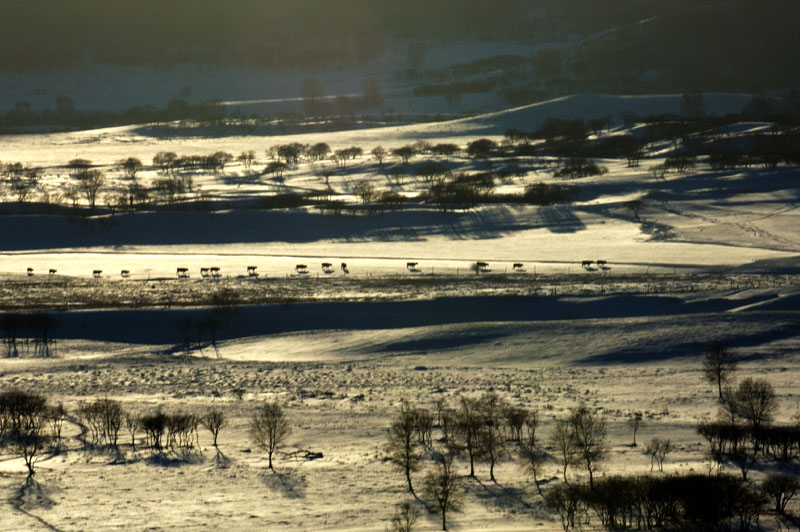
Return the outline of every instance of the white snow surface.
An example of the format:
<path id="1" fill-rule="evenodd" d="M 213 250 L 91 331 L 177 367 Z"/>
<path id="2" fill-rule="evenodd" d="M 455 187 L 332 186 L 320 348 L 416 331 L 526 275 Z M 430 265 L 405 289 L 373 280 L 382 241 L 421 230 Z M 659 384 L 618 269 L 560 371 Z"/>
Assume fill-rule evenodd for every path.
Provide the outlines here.
<path id="1" fill-rule="evenodd" d="M 175 347 L 175 318 L 205 316 L 205 308 L 56 311 L 63 327 L 56 346 L 57 359 L 1 358 L 0 388 L 37 389 L 74 412 L 81 401 L 111 396 L 131 412 L 224 410 L 229 420 L 216 451 L 207 432 L 200 432 L 200 448 L 182 456 L 152 457 L 139 433 L 136 452 L 122 433 L 121 455 L 84 445 L 74 417 L 65 424 L 66 449 L 39 462 L 35 485 L 26 487 L 23 462 L 7 453 L 0 456 L 0 490 L 4 498 L 0 530 L 303 530 L 384 531 L 396 503 L 416 501 L 384 458 L 385 430 L 403 398 L 430 409 L 440 396 L 454 406 L 461 395 L 474 397 L 492 389 L 510 403 L 537 409 L 542 416 L 541 441 L 545 444 L 554 419 L 578 404 L 586 404 L 608 419 L 610 453 L 599 474 L 649 474 L 649 458 L 631 444 L 626 421 L 637 411 L 645 415 L 638 441 L 667 436 L 677 447 L 666 461 L 664 474 L 708 471 L 704 444 L 694 431 L 697 421 L 717 417 L 716 390 L 702 379 L 698 358 L 713 340 L 730 342 L 740 362 L 737 376 L 767 377 L 779 394 L 776 421 L 789 423 L 797 408 L 800 334 L 798 330 L 800 243 L 796 168 L 713 173 L 701 162 L 695 172 L 654 181 L 647 169 L 670 153 L 652 151 L 640 168 L 628 168 L 624 161 L 602 161 L 609 173 L 566 183 L 582 188 L 576 204 L 555 206 L 491 205 L 447 214 L 422 205 L 373 216 L 332 216 L 309 208 L 269 211 L 236 207 L 238 202 L 281 191 L 326 190 L 319 163 L 302 163 L 287 171 L 282 182 L 234 163 L 223 174 L 196 173 L 195 186 L 226 207 L 209 211 L 155 211 L 85 217 L 22 213 L 0 215 L 0 277 L 4 282 L 25 280 L 28 267 L 38 288 L 47 290 L 47 269 L 58 269 L 58 279 L 90 278 L 93 269 L 104 270 L 97 283 L 116 283 L 121 269 L 130 269 L 133 287 L 175 276 L 176 268 L 187 267 L 199 287 L 199 267 L 219 266 L 226 282 L 247 282 L 246 266 L 257 265 L 261 284 L 277 278 L 304 282 L 294 265 L 306 262 L 313 277 L 402 279 L 474 275 L 468 268 L 478 259 L 490 263 L 484 276 L 512 273 L 512 263 L 524 262 L 522 278 L 569 273 L 599 280 L 617 273 L 635 275 L 645 287 L 649 274 L 729 275 L 730 285 L 699 292 L 519 297 L 461 297 L 440 299 L 318 302 L 241 308 L 216 349 L 203 339 L 186 354 Z M 107 172 L 111 190 L 130 183 L 112 166 L 121 157 L 136 156 L 148 165 L 157 151 L 197 154 L 254 149 L 262 167 L 266 147 L 285 142 L 327 142 L 333 147 L 390 148 L 418 140 L 464 144 L 484 135 L 498 140 L 509 127 L 530 130 L 550 115 L 563 118 L 675 109 L 678 96 L 624 97 L 579 95 L 500 113 L 446 123 L 280 137 L 156 138 L 144 126 L 0 138 L 0 159 L 47 167 L 41 188 L 53 197 L 71 180 L 63 164 L 75 157 L 88 158 Z M 512 454 L 497 466 L 497 484 L 488 480 L 488 466 L 479 464 L 476 479 L 464 478 L 464 508 L 447 519 L 454 531 L 553 530 L 561 529 Z M 279 400 L 288 411 L 293 432 L 270 472 L 263 452 L 248 439 L 248 419 L 263 400 Z M 362 179 L 413 197 L 427 186 L 413 177 L 391 182 L 366 154 L 330 178 L 332 192 L 346 195 Z M 535 182 L 560 183 L 541 161 L 525 161 L 525 172 L 501 185 L 515 191 Z M 776 287 L 749 287 L 735 272 L 785 273 Z M 419 531 L 440 530 L 440 519 L 420 506 Z M 709 98 L 715 110 L 738 106 L 744 96 Z M 544 464 L 546 484 L 558 481 L 558 465 Z M 639 198 L 645 202 L 637 220 L 624 202 Z M 289 453 L 299 450 L 322 452 L 322 458 L 310 461 Z M 607 269 L 580 266 L 586 260 L 607 259 Z M 458 158 L 461 167 L 479 171 L 484 163 Z M 136 179 L 148 183 L 158 172 L 149 166 Z M 338 268 L 325 275 L 319 266 L 326 260 Z M 407 270 L 407 261 L 419 261 L 417 274 Z M 570 478 L 586 477 L 577 467 Z"/>

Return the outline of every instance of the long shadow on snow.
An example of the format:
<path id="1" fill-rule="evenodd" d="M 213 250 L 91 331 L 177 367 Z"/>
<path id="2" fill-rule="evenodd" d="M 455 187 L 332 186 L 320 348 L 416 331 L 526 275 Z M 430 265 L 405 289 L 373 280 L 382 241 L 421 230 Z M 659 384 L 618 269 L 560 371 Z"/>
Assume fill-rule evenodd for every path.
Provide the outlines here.
<path id="1" fill-rule="evenodd" d="M 259 243 L 277 242 L 294 243 L 313 242 L 321 240 L 362 241 L 420 240 L 439 235 L 455 239 L 496 238 L 507 232 L 529 228 L 532 222 L 528 220 L 516 220 L 509 209 L 495 207 L 479 211 L 443 213 L 428 208 L 386 213 L 373 216 L 335 216 L 297 210 L 239 210 L 219 212 L 173 212 L 127 213 L 109 217 L 82 218 L 41 215 L 0 217 L 0 250 L 9 251 L 71 248 L 75 247 L 196 244 Z M 580 221 L 569 212 L 551 215 L 552 223 L 558 223 L 561 231 L 572 231 Z"/>
<path id="2" fill-rule="evenodd" d="M 445 350 L 474 345 L 487 342 L 507 336 L 501 333 L 485 334 L 468 334 L 451 334 L 390 343 L 382 346 L 377 352 Z"/>
<path id="3" fill-rule="evenodd" d="M 343 302 L 303 303 L 288 306 L 282 304 L 239 307 L 227 331 L 221 331 L 221 339 L 316 330 L 372 330 L 483 322 L 511 322 L 694 314 L 725 311 L 742 304 L 721 299 L 692 302 L 686 302 L 676 297 L 658 296 L 635 296 L 622 294 L 602 297 L 580 297 L 564 298 L 545 296 L 515 296 L 444 298 L 422 301 Z M 171 344 L 180 339 L 175 325 L 180 320 L 200 321 L 207 318 L 209 309 L 143 309 L 137 310 L 86 311 L 53 313 L 59 322 L 58 339 L 89 339 L 146 344 Z"/>
<path id="4" fill-rule="evenodd" d="M 712 341 L 717 341 L 734 348 L 749 348 L 756 347 L 772 342 L 800 337 L 796 323 L 787 323 L 782 325 L 767 328 L 751 333 L 730 333 L 719 335 L 711 332 L 707 338 L 681 342 L 659 343 L 655 345 L 645 343 L 627 348 L 585 357 L 577 362 L 580 364 L 591 365 L 613 365 L 658 362 L 682 358 L 693 358 L 698 360 L 708 349 Z M 729 319 L 733 322 L 748 314 L 729 314 L 720 317 L 715 321 Z M 744 362 L 764 359 L 761 355 L 756 354 L 738 358 L 739 362 Z M 729 328 L 735 331 L 735 326 Z"/>

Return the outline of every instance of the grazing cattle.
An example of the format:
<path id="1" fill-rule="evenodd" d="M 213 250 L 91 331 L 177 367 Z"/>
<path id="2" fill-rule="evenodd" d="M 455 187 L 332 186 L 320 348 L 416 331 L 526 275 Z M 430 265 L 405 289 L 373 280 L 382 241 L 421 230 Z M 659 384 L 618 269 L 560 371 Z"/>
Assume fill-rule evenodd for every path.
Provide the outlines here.
<path id="1" fill-rule="evenodd" d="M 129 278 L 130 274 L 129 270 L 121 270 L 121 277 L 124 278 Z"/>
<path id="2" fill-rule="evenodd" d="M 407 269 L 412 270 L 416 269 L 416 268 L 418 264 L 417 262 L 407 262 L 407 266 L 406 264 Z"/>
<path id="3" fill-rule="evenodd" d="M 583 260 L 582 263 L 581 262 L 583 268 L 590 268 L 593 263 L 593 261 L 591 260 Z"/>
<path id="4" fill-rule="evenodd" d="M 93 274 L 92 272 L 93 278 L 100 278 L 102 274 L 102 270 L 96 270 L 93 270 Z"/>
<path id="5" fill-rule="evenodd" d="M 326 273 L 331 273 L 333 270 L 333 265 L 330 263 L 325 262 L 327 263 L 321 263 L 322 270 Z"/>
<path id="6" fill-rule="evenodd" d="M 479 261 L 475 263 L 479 270 L 486 270 L 488 267 L 488 263 L 486 262 Z"/>
<path id="7" fill-rule="evenodd" d="M 607 261 L 605 260 L 597 260 L 596 263 L 598 267 L 603 268 L 607 265 Z"/>
<path id="8" fill-rule="evenodd" d="M 257 277 L 258 275 L 257 271 L 256 273 L 257 266 L 248 266 L 247 269 L 248 276 L 253 277 Z"/>
<path id="9" fill-rule="evenodd" d="M 34 271 L 33 268 L 29 268 L 31 267 L 27 268 L 27 274 L 28 276 L 32 276 L 34 275 Z"/>
<path id="10" fill-rule="evenodd" d="M 341 264 L 341 268 L 343 272 L 347 273 L 348 272 L 348 268 L 347 263 L 343 262 Z"/>
<path id="11" fill-rule="evenodd" d="M 220 278 L 221 276 L 221 272 L 219 267 L 212 267 L 209 269 L 212 278 Z"/>
<path id="12" fill-rule="evenodd" d="M 513 265 L 513 269 L 517 271 L 518 271 L 522 270 L 523 266 L 523 264 L 521 263 L 514 263 Z"/>
<path id="13" fill-rule="evenodd" d="M 295 268 L 297 273 L 308 273 L 307 270 L 307 265 L 305 264 L 297 264 Z"/>
<path id="14" fill-rule="evenodd" d="M 200 269 L 201 277 L 205 278 L 209 277 L 209 268 L 205 267 L 201 267 Z"/>
<path id="15" fill-rule="evenodd" d="M 49 275 L 52 276 L 56 274 L 57 272 L 57 270 L 55 269 L 49 269 Z"/>
<path id="16" fill-rule="evenodd" d="M 189 273 L 188 268 L 183 267 L 179 267 L 178 269 L 177 267 L 177 277 L 180 278 L 189 278 Z"/>

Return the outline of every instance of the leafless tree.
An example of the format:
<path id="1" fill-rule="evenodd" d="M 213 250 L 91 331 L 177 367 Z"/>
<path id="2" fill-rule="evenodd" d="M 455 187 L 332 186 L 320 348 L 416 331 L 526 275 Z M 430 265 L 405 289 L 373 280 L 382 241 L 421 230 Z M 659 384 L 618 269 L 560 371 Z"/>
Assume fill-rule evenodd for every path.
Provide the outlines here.
<path id="1" fill-rule="evenodd" d="M 375 198 L 376 194 L 375 187 L 371 182 L 363 180 L 357 183 L 353 186 L 353 193 L 357 196 L 361 198 L 362 202 L 366 204 L 371 202 Z"/>
<path id="2" fill-rule="evenodd" d="M 242 163 L 246 170 L 249 171 L 255 159 L 255 151 L 251 150 L 241 152 L 237 158 L 238 161 Z"/>
<path id="3" fill-rule="evenodd" d="M 429 446 L 432 445 L 432 433 L 434 421 L 434 415 L 430 410 L 420 407 L 415 407 L 413 411 L 415 423 L 415 430 L 420 444 Z"/>
<path id="4" fill-rule="evenodd" d="M 97 195 L 99 191 L 105 184 L 105 176 L 100 170 L 94 169 L 88 169 L 80 172 L 75 176 L 78 181 L 78 188 L 92 208 L 95 206 Z"/>
<path id="5" fill-rule="evenodd" d="M 640 199 L 634 199 L 636 200 L 631 200 L 624 203 L 625 206 L 633 212 L 635 219 L 639 220 L 639 214 L 645 203 Z"/>
<path id="6" fill-rule="evenodd" d="M 34 477 L 35 465 L 44 450 L 48 448 L 53 437 L 48 430 L 49 409 L 45 397 L 37 393 L 18 390 L 11 390 L 0 394 L 0 418 L 2 418 L 2 438 L 0 438 L 0 446 L 9 446 L 14 453 L 22 457 L 28 470 L 28 478 Z"/>
<path id="7" fill-rule="evenodd" d="M 291 431 L 291 427 L 287 416 L 281 405 L 275 402 L 267 402 L 262 405 L 252 417 L 249 431 L 251 439 L 254 443 L 267 451 L 269 464 L 268 465 L 269 469 L 274 469 L 272 461 L 274 455 L 276 451 L 285 441 Z"/>
<path id="8" fill-rule="evenodd" d="M 392 150 L 392 154 L 393 154 L 401 159 L 403 163 L 408 163 L 411 157 L 413 157 L 416 153 L 412 146 L 404 146 L 403 147 L 397 148 Z"/>
<path id="9" fill-rule="evenodd" d="M 217 441 L 219 433 L 226 423 L 225 413 L 217 409 L 213 409 L 200 419 L 201 423 L 205 428 L 211 432 L 213 439 L 213 447 L 218 448 Z"/>
<path id="10" fill-rule="evenodd" d="M 542 476 L 542 466 L 547 457 L 545 453 L 535 445 L 535 439 L 532 446 L 529 441 L 521 442 L 520 450 L 521 452 L 522 465 L 525 471 L 531 475 L 535 486 L 540 496 L 544 497 L 539 478 Z"/>
<path id="11" fill-rule="evenodd" d="M 409 502 L 404 502 L 397 506 L 395 513 L 392 517 L 387 532 L 412 532 L 419 517 L 419 510 Z"/>
<path id="12" fill-rule="evenodd" d="M 56 446 L 61 445 L 63 423 L 67 415 L 67 410 L 60 401 L 59 403 L 48 407 L 48 413 L 47 417 L 51 427 L 51 432 Z"/>
<path id="13" fill-rule="evenodd" d="M 376 160 L 378 161 L 379 165 L 383 165 L 384 159 L 387 155 L 387 151 L 381 146 L 377 146 L 371 150 L 371 153 Z"/>
<path id="14" fill-rule="evenodd" d="M 153 164 L 160 167 L 163 173 L 168 173 L 172 172 L 175 168 L 178 157 L 176 153 L 162 151 L 157 153 L 153 158 Z"/>
<path id="15" fill-rule="evenodd" d="M 570 414 L 569 419 L 572 433 L 571 437 L 572 443 L 578 456 L 585 466 L 589 474 L 590 487 L 594 485 L 593 476 L 598 467 L 598 463 L 606 458 L 608 450 L 606 420 L 592 411 L 584 404 L 573 409 Z"/>
<path id="16" fill-rule="evenodd" d="M 672 451 L 674 447 L 669 439 L 652 438 L 647 444 L 644 451 L 651 457 L 651 472 L 653 469 L 655 464 L 657 463 L 659 472 L 663 472 L 663 463 L 668 453 Z"/>
<path id="17" fill-rule="evenodd" d="M 405 399 L 401 404 L 399 410 L 392 421 L 387 434 L 388 439 L 386 449 L 387 457 L 394 467 L 405 474 L 409 491 L 414 492 L 411 477 L 411 473 L 418 470 L 421 457 L 418 447 L 419 443 L 415 436 L 417 425 L 415 411 Z"/>
<path id="18" fill-rule="evenodd" d="M 125 414 L 124 422 L 125 420 L 125 426 L 131 438 L 131 446 L 133 451 L 136 452 L 136 443 L 135 445 L 136 432 L 142 427 L 141 419 L 138 415 L 132 412 L 129 412 Z"/>
<path id="19" fill-rule="evenodd" d="M 484 455 L 488 459 L 490 466 L 490 479 L 495 482 L 494 469 L 495 463 L 501 459 L 505 452 L 504 444 L 501 429 L 502 414 L 504 407 L 503 401 L 494 392 L 490 392 L 483 395 L 479 401 L 483 425 L 481 433 L 482 440 L 481 445 L 484 451 Z"/>
<path id="20" fill-rule="evenodd" d="M 736 369 L 736 362 L 734 357 L 726 345 L 718 342 L 714 342 L 702 360 L 702 369 L 705 380 L 712 384 L 717 384 L 719 399 L 723 400 L 723 386 Z"/>
<path id="21" fill-rule="evenodd" d="M 626 425 L 632 430 L 633 434 L 633 441 L 632 446 L 635 447 L 637 446 L 636 439 L 636 435 L 638 431 L 644 423 L 642 413 L 640 412 L 636 412 L 626 421 Z"/>
<path id="22" fill-rule="evenodd" d="M 554 450 L 556 459 L 562 468 L 562 475 L 565 483 L 568 483 L 567 474 L 568 468 L 579 463 L 579 457 L 576 449 L 573 443 L 571 422 L 568 418 L 561 418 L 556 421 L 550 436 L 550 443 Z"/>
<path id="23" fill-rule="evenodd" d="M 764 379 L 745 378 L 739 385 L 734 395 L 733 402 L 733 406 L 739 416 L 748 421 L 753 428 L 758 428 L 770 421 L 778 405 L 775 391 L 772 385 Z"/>
<path id="24" fill-rule="evenodd" d="M 142 166 L 141 160 L 135 157 L 128 157 L 117 162 L 117 166 L 124 172 L 125 176 L 131 179 L 135 179 L 137 173 L 141 170 Z"/>
<path id="25" fill-rule="evenodd" d="M 459 400 L 459 407 L 456 412 L 455 427 L 455 443 L 466 452 L 470 463 L 470 471 L 469 476 L 474 477 L 474 466 L 475 460 L 480 458 L 483 454 L 483 450 L 482 446 L 483 440 L 482 432 L 484 423 L 480 407 L 480 404 L 478 400 L 461 396 Z"/>
<path id="26" fill-rule="evenodd" d="M 427 473 L 424 480 L 424 494 L 431 504 L 442 516 L 442 530 L 447 531 L 447 513 L 460 511 L 461 505 L 461 483 L 460 478 L 454 471 L 452 454 L 441 455 L 436 464 L 434 470 Z"/>
<path id="27" fill-rule="evenodd" d="M 508 427 L 510 439 L 516 441 L 520 441 L 523 427 L 529 414 L 528 410 L 524 408 L 511 405 L 505 405 L 502 412 L 506 427 Z"/>
<path id="28" fill-rule="evenodd" d="M 775 511 L 780 515 L 785 515 L 788 502 L 800 491 L 800 479 L 793 475 L 788 473 L 770 473 L 760 486 L 762 490 L 775 504 Z"/>

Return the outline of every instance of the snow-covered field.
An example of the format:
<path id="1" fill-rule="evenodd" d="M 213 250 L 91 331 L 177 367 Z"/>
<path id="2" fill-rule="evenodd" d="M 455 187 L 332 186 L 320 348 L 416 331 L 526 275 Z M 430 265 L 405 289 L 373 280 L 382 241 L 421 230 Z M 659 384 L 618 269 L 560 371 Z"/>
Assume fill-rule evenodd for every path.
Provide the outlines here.
<path id="1" fill-rule="evenodd" d="M 230 419 L 216 453 L 207 432 L 200 432 L 201 448 L 181 458 L 153 459 L 145 449 L 133 451 L 123 437 L 122 456 L 84 446 L 74 417 L 65 424 L 66 450 L 39 463 L 36 488 L 23 491 L 24 463 L 6 454 L 0 462 L 1 530 L 383 530 L 397 503 L 414 500 L 383 456 L 386 427 L 403 398 L 430 408 L 435 399 L 477 396 L 492 389 L 509 402 L 540 410 L 544 443 L 555 419 L 582 402 L 608 419 L 611 453 L 600 474 L 649 472 L 649 458 L 631 444 L 625 421 L 640 411 L 646 421 L 637 438 L 668 437 L 677 445 L 665 464 L 666 474 L 708 471 L 705 447 L 693 426 L 717 415 L 716 390 L 702 379 L 699 359 L 713 341 L 727 342 L 740 359 L 738 377 L 767 377 L 779 394 L 778 422 L 789 422 L 797 412 L 800 335 L 800 221 L 796 167 L 713 173 L 701 163 L 695 171 L 654 181 L 647 168 L 670 154 L 654 148 L 639 168 L 628 168 L 624 161 L 605 160 L 609 173 L 570 182 L 582 190 L 575 204 L 543 207 L 499 203 L 446 214 L 416 202 L 406 209 L 374 215 L 336 216 L 310 208 L 264 210 L 239 207 L 260 196 L 289 191 L 319 191 L 347 197 L 361 181 L 414 198 L 428 185 L 410 175 L 399 184 L 367 155 L 377 144 L 389 149 L 418 140 L 464 144 L 481 136 L 498 140 L 508 128 L 531 130 L 549 116 L 567 118 L 677 109 L 679 97 L 602 97 L 583 95 L 455 122 L 285 137 L 166 138 L 148 135 L 147 126 L 0 138 L 0 160 L 46 167 L 40 192 L 55 197 L 71 179 L 65 164 L 75 157 L 87 158 L 107 172 L 111 191 L 130 184 L 112 164 L 127 156 L 139 157 L 147 166 L 136 178 L 145 184 L 159 174 L 149 163 L 158 150 L 191 155 L 256 150 L 258 161 L 249 172 L 235 162 L 222 173 L 195 173 L 194 185 L 217 210 L 132 212 L 83 217 L 44 214 L 0 215 L 0 304 L 5 308 L 46 308 L 57 318 L 55 359 L 14 358 L 0 360 L 0 386 L 40 391 L 74 410 L 81 401 L 110 396 L 134 412 L 223 409 Z M 560 528 L 514 457 L 500 463 L 493 483 L 483 463 L 465 485 L 464 509 L 448 518 L 451 530 L 556 530 Z M 288 142 L 327 142 L 334 149 L 359 145 L 365 154 L 331 175 L 329 189 L 322 175 L 324 163 L 299 163 L 277 180 L 262 171 L 267 147 Z M 305 449 L 323 454 L 315 460 L 279 453 L 274 473 L 247 436 L 248 418 L 265 398 L 284 403 L 294 429 L 284 453 Z M 241 303 L 215 348 L 204 331 L 191 332 L 188 355 L 179 345 L 178 319 L 200 323 L 212 295 L 225 291 Z M 524 170 L 500 184 L 498 192 L 518 192 L 530 183 L 561 183 L 541 161 L 519 161 Z M 710 107 L 728 110 L 747 101 L 742 96 L 709 97 Z M 439 517 L 423 511 L 418 530 L 439 530 Z M 645 203 L 637 218 L 625 204 L 638 197 Z M 220 279 L 201 278 L 203 267 L 220 267 Z M 458 167 L 481 170 L 485 165 L 462 157 Z M 547 463 L 544 478 L 557 479 L 558 465 Z M 469 269 L 476 260 L 489 263 L 479 275 Z M 176 268 L 188 268 L 189 279 L 176 280 Z M 296 264 L 307 264 L 309 273 L 297 273 Z"/>

